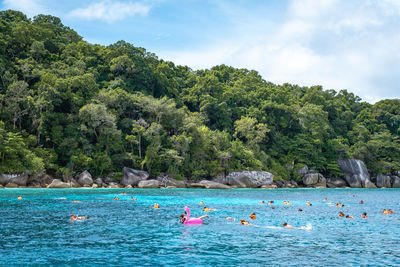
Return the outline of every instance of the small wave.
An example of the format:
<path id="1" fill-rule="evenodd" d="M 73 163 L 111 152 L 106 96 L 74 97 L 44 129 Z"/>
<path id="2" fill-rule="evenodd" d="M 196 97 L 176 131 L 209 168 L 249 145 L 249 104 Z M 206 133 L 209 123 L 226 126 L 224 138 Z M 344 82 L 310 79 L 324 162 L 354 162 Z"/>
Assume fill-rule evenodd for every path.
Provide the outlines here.
<path id="1" fill-rule="evenodd" d="M 312 230 L 312 225 L 313 224 L 309 223 L 305 226 L 299 227 L 299 229 L 306 230 Z"/>

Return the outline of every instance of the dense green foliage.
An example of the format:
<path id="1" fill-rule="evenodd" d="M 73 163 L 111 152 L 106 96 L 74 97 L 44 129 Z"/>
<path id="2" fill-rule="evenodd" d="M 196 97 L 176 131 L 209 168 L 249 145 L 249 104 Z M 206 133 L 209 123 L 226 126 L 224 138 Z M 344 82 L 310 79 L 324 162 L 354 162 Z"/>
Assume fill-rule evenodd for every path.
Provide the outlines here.
<path id="1" fill-rule="evenodd" d="M 328 176 L 339 176 L 338 157 L 354 157 L 363 160 L 372 173 L 392 173 L 400 169 L 400 100 L 384 100 L 372 105 L 364 102 L 358 97 L 346 91 L 323 90 L 321 86 L 305 87 L 288 84 L 276 85 L 266 81 L 255 71 L 234 68 L 223 65 L 207 70 L 196 71 L 159 59 L 153 54 L 122 41 L 106 47 L 87 43 L 73 30 L 63 25 L 59 19 L 53 16 L 39 15 L 30 20 L 20 12 L 8 10 L 0 13 L 0 172 L 14 173 L 26 170 L 37 172 L 45 171 L 56 176 L 70 175 L 86 169 L 96 176 L 102 176 L 121 171 L 123 166 L 145 169 L 153 176 L 163 173 L 195 180 L 214 177 L 238 169 L 267 170 L 282 178 L 297 178 L 294 170 L 306 165 Z"/>

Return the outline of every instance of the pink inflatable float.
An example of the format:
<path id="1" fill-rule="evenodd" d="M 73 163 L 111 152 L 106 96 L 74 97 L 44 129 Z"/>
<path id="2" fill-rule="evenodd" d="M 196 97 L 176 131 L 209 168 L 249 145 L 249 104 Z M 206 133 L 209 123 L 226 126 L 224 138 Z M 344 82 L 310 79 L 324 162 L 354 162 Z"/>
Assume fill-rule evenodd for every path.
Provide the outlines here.
<path id="1" fill-rule="evenodd" d="M 190 209 L 188 207 L 184 207 L 184 209 L 186 213 L 186 218 L 184 222 L 182 223 L 187 224 L 202 224 L 203 222 L 204 221 L 200 218 L 190 218 Z"/>

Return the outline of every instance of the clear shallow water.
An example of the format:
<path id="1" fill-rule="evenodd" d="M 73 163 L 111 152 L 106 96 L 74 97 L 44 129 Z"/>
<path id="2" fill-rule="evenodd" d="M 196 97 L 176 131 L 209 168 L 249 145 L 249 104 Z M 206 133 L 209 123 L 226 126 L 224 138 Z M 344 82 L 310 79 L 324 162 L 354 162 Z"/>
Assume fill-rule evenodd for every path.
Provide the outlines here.
<path id="1" fill-rule="evenodd" d="M 400 189 L 367 190 L 363 189 L 280 189 L 274 190 L 252 189 L 223 190 L 179 189 L 1 189 L 0 194 L 0 266 L 19 266 L 37 265 L 76 266 L 110 265 L 115 266 L 164 266 L 168 265 L 221 266 L 259 266 L 274 265 L 291 266 L 298 265 L 321 266 L 354 265 L 375 266 L 380 265 L 391 266 L 400 265 Z M 185 205 L 190 207 L 192 217 L 204 215 L 200 201 L 204 201 L 207 207 L 218 209 L 214 212 L 207 212 L 210 216 L 205 225 L 187 226 L 177 223 Z M 246 219 L 257 226 L 244 226 L 236 222 L 225 220 L 227 216 Z M 86 221 L 71 222 L 68 217 L 72 214 L 90 216 Z M 303 229 L 285 229 L 280 226 L 284 221 Z M 275 209 L 271 209 L 271 205 L 259 204 L 261 200 L 274 200 Z M 354 219 L 338 218 L 339 211 L 352 215 Z M 383 208 L 395 210 L 393 215 L 381 215 Z M 329 207 L 329 203 L 342 202 L 345 208 Z M 248 218 L 252 212 L 256 212 L 257 218 L 254 222 Z M 361 219 L 362 212 L 367 212 L 369 219 Z M 161 209 L 150 208 L 155 203 L 160 203 Z M 291 201 L 291 205 L 283 205 L 283 200 Z M 131 195 L 137 197 L 137 201 L 131 200 Z M 312 206 L 305 205 L 307 200 L 311 202 Z M 365 201 L 363 205 L 358 204 L 360 200 Z M 16 200 L 20 194 L 23 200 Z M 120 200 L 112 200 L 116 195 Z M 72 203 L 74 199 L 81 203 Z M 129 195 L 118 195 L 125 192 Z"/>

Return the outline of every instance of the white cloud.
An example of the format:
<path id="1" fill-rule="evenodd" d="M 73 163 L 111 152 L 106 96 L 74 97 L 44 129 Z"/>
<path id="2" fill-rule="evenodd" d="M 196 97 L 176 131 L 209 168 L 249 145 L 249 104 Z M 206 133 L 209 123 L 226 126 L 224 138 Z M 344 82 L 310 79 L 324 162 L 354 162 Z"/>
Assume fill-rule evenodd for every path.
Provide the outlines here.
<path id="1" fill-rule="evenodd" d="M 113 22 L 118 20 L 122 20 L 129 16 L 140 15 L 147 15 L 151 7 L 138 2 L 125 2 L 111 1 L 107 0 L 98 2 L 84 8 L 79 8 L 75 9 L 68 13 L 68 17 L 75 18 L 86 20 L 102 20 L 108 22 Z"/>
<path id="2" fill-rule="evenodd" d="M 42 4 L 40 0 L 5 0 L 2 2 L 5 9 L 10 9 L 22 11 L 24 13 L 29 17 L 32 17 L 38 14 L 45 13 L 45 8 Z"/>
<path id="3" fill-rule="evenodd" d="M 195 69 L 206 68 L 219 64 L 226 64 L 241 68 L 257 69 L 266 80 L 279 84 L 288 82 L 306 86 L 317 85 L 323 85 L 325 89 L 333 89 L 338 90 L 345 89 L 362 97 L 364 101 L 375 102 L 384 98 L 400 97 L 398 86 L 400 79 L 396 73 L 400 66 L 398 47 L 400 47 L 400 38 L 398 32 L 400 25 L 400 20 L 391 20 L 386 10 L 390 3 L 392 8 L 400 6 L 400 0 L 387 0 L 384 6 L 378 1 L 317 0 L 293 0 L 287 9 L 284 18 L 274 30 L 263 26 L 271 22 L 263 18 L 253 18 L 245 28 L 242 24 L 236 27 L 242 32 L 235 34 L 241 38 L 237 39 L 222 34 L 220 41 L 197 50 L 177 51 L 171 51 L 160 55 L 179 64 L 187 65 Z M 261 29 L 254 33 L 254 28 Z M 242 12 L 237 16 L 245 16 Z"/>

